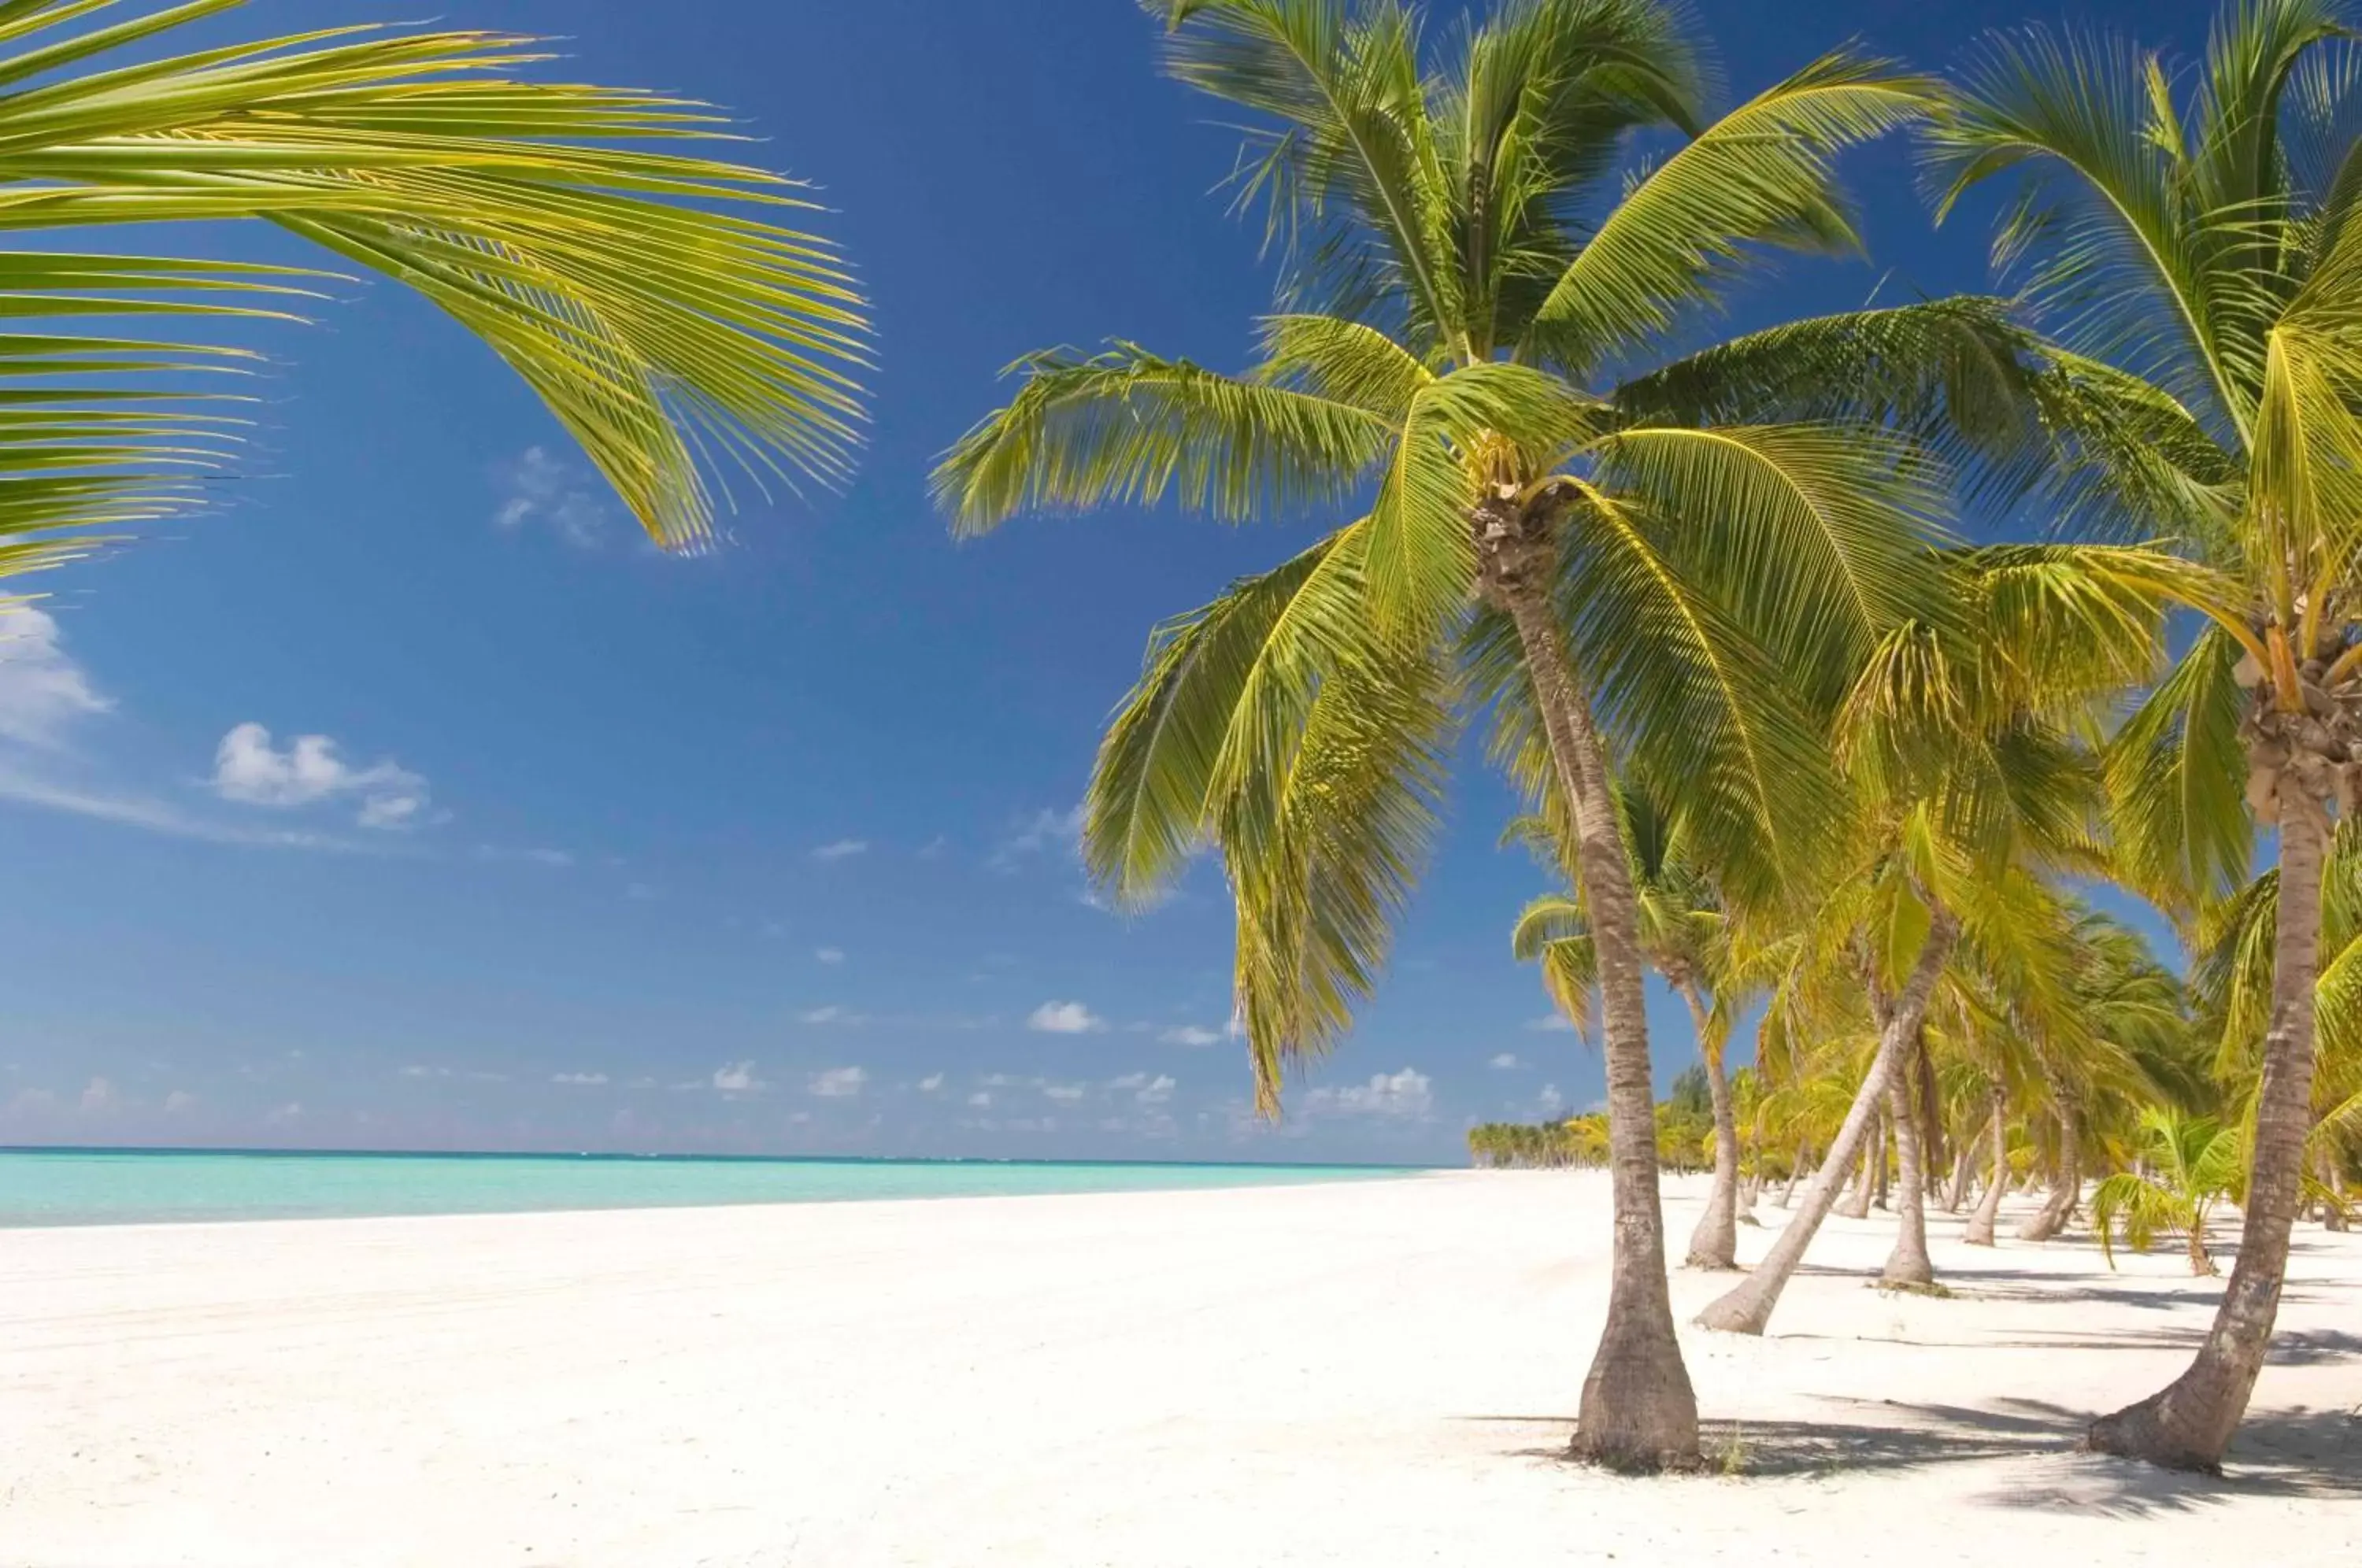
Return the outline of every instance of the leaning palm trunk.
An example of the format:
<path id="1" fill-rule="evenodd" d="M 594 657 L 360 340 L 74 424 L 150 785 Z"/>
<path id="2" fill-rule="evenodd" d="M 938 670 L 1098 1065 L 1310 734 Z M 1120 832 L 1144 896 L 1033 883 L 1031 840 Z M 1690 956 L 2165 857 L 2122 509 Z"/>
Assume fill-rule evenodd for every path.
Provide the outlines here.
<path id="1" fill-rule="evenodd" d="M 1897 1074 L 1888 1091 L 1898 1165 L 1896 1205 L 1899 1220 L 1897 1238 L 1882 1275 L 1882 1283 L 1894 1286 L 1926 1286 L 1934 1283 L 1932 1264 L 1927 1252 L 1925 1220 L 1925 1172 L 1919 1130 L 1901 1078 L 1906 1075 Z M 1913 1050 L 1919 1049 L 1915 1032 Z"/>
<path id="2" fill-rule="evenodd" d="M 1625 845 L 1615 814 L 1605 754 L 1584 692 L 1578 684 L 1545 585 L 1553 556 L 1547 535 L 1532 533 L 1529 514 L 1501 520 L 1479 512 L 1477 529 L 1488 596 L 1509 616 L 1518 633 L 1558 778 L 1576 817 L 1579 866 L 1596 955 L 1606 1068 L 1614 1226 L 1606 1325 L 1582 1391 L 1574 1451 L 1586 1459 L 1619 1466 L 1687 1465 L 1698 1457 L 1697 1408 L 1672 1319 L 1656 1147 L 1653 1079 L 1648 1047 L 1643 964 L 1637 933 L 1638 910 Z"/>
<path id="3" fill-rule="evenodd" d="M 1884 1130 L 1882 1114 L 1877 1114 L 1869 1129 L 1865 1146 L 1861 1151 L 1856 1179 L 1844 1200 L 1835 1210 L 1843 1217 L 1856 1220 L 1868 1218 L 1877 1186 L 1876 1171 L 1882 1167 L 1884 1157 L 1883 1143 Z"/>
<path id="4" fill-rule="evenodd" d="M 2062 1101 L 2058 1116 L 2059 1148 L 2052 1172 L 2051 1190 L 2042 1208 L 2018 1228 L 2018 1240 L 2044 1242 L 2056 1237 L 2070 1220 L 2081 1198 L 2080 1134 L 2073 1108 Z"/>
<path id="5" fill-rule="evenodd" d="M 1708 1081 L 1715 1130 L 1715 1169 L 1705 1208 L 1691 1237 L 1685 1263 L 1688 1267 L 1715 1270 L 1736 1268 L 1736 1221 L 1739 1151 L 1735 1118 L 1720 1043 L 1710 1034 L 1708 1010 L 1694 981 L 1684 978 L 1680 988 L 1693 1018 Z"/>
<path id="6" fill-rule="evenodd" d="M 2009 1186 L 2003 1097 L 1997 1090 L 1993 1095 L 1990 1117 L 1991 1176 L 1966 1228 L 1964 1240 L 1970 1245 L 1993 1246 L 1995 1242 L 1994 1229 L 2002 1198 Z"/>
<path id="7" fill-rule="evenodd" d="M 2272 1335 L 2301 1187 L 2314 1061 L 2323 861 L 2330 824 L 2317 793 L 2292 770 L 2279 787 L 2280 871 L 2272 1006 L 2257 1105 L 2253 1155 L 2238 1253 L 2214 1321 L 2191 1366 L 2165 1390 L 2095 1422 L 2085 1440 L 2092 1449 L 2177 1468 L 2215 1472 L 2245 1411 Z"/>
<path id="8" fill-rule="evenodd" d="M 1938 910 L 1907 981 L 1882 1029 L 1879 1050 L 1837 1136 L 1792 1219 L 1762 1262 L 1744 1282 L 1709 1305 L 1696 1320 L 1706 1329 L 1760 1335 L 1783 1289 L 1834 1203 L 1838 1184 L 1843 1181 L 1922 1023 L 1938 977 L 1958 938 L 1958 924 L 1948 912 Z"/>

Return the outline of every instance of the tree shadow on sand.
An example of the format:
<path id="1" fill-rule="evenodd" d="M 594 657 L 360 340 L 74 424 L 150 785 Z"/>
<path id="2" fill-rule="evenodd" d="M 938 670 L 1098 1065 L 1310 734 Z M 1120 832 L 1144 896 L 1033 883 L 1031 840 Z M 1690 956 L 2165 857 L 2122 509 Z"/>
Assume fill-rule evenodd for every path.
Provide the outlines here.
<path id="1" fill-rule="evenodd" d="M 1938 1465 L 2004 1460 L 2042 1460 L 1974 1499 L 1984 1506 L 2104 1513 L 2126 1518 L 2194 1510 L 2239 1496 L 2362 1501 L 2362 1419 L 2345 1410 L 2251 1410 L 2233 1447 L 2224 1476 L 2163 1471 L 2139 1463 L 2081 1452 L 2078 1445 L 2093 1415 L 2035 1400 L 2002 1399 L 1988 1408 L 1835 1399 L 1853 1419 L 1706 1420 L 1701 1426 L 1707 1469 L 1741 1479 L 1815 1478 L 1872 1471 L 1921 1471 Z M 1510 1450 L 1516 1457 L 1574 1463 L 1564 1447 Z M 1568 1418 L 1487 1416 L 1474 1420 L 1573 1425 Z"/>
<path id="2" fill-rule="evenodd" d="M 2043 1274 L 2030 1278 L 2023 1270 L 1948 1268 L 1939 1272 L 1938 1280 L 1954 1296 L 1970 1299 L 2040 1302 L 2091 1302 L 2155 1310 L 2192 1308 L 2210 1311 L 2220 1303 L 2224 1283 L 2217 1278 L 2198 1288 L 2163 1288 L 2158 1281 L 2103 1272 Z M 1876 1279 L 1860 1270 L 1805 1264 L 1797 1270 L 1798 1275 L 1862 1279 L 1866 1285 L 1875 1285 Z M 2322 1299 L 2318 1293 L 2290 1286 L 2280 1296 L 2284 1303 L 2313 1302 Z"/>

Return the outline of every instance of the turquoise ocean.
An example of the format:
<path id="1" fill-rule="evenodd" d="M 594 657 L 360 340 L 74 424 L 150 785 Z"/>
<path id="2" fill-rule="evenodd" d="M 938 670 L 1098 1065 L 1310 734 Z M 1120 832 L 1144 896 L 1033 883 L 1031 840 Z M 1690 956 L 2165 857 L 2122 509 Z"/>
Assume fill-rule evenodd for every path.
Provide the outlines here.
<path id="1" fill-rule="evenodd" d="M 0 1228 L 308 1218 L 504 1212 L 1218 1188 L 1363 1179 L 1408 1174 L 1399 1167 L 1133 1163 L 844 1160 L 646 1156 L 178 1151 L 174 1150 L 0 1149 Z"/>

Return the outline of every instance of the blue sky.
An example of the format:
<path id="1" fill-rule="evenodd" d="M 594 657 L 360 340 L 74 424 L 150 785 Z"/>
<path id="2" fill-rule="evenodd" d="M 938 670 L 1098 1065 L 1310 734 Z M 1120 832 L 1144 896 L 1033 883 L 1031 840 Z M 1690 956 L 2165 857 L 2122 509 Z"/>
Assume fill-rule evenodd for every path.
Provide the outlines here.
<path id="1" fill-rule="evenodd" d="M 1511 801 L 1473 762 L 1459 774 L 1446 846 L 1404 929 L 1396 970 L 1339 1055 L 1293 1093 L 1285 1126 L 1253 1123 L 1242 1050 L 1225 1036 L 1230 923 L 1218 878 L 1203 871 L 1156 913 L 1121 920 L 1087 902 L 1070 826 L 1100 722 L 1130 681 L 1150 624 L 1302 546 L 1300 528 L 1220 529 L 1165 513 L 1022 521 L 984 543 L 954 546 L 924 494 L 929 460 L 998 398 L 997 370 L 1029 348 L 1120 336 L 1223 366 L 1240 362 L 1271 278 L 1212 189 L 1231 156 L 1219 111 L 1156 76 L 1151 24 L 1125 0 L 605 3 L 469 0 L 448 21 L 567 35 L 568 74 L 692 92 L 745 116 L 762 162 L 822 182 L 879 325 L 872 439 L 845 493 L 739 513 L 726 550 L 683 561 L 647 549 L 524 389 L 458 330 L 387 284 L 351 289 L 310 328 L 276 331 L 258 470 L 224 510 L 38 583 L 50 596 L 0 643 L 1 1142 L 1220 1158 L 1454 1160 L 1466 1122 L 1589 1103 L 1601 1072 L 1507 954 L 1507 923 L 1544 878 L 1494 839 Z M 1983 213 L 1931 236 L 1899 146 L 1855 160 L 1874 261 L 1792 264 L 1741 308 L 1741 321 L 1981 285 Z M 1775 6 L 1700 4 L 1736 92 L 1752 91 L 1849 34 L 1933 67 L 2018 5 Z M 237 27 L 286 30 L 379 15 L 382 5 L 258 0 Z M 1694 1057 L 1680 1008 L 1653 1009 L 1661 1077 Z M 2196 43 L 2203 10 L 2152 7 L 2142 35 Z M 179 235 L 183 248 L 292 255 L 268 236 Z"/>

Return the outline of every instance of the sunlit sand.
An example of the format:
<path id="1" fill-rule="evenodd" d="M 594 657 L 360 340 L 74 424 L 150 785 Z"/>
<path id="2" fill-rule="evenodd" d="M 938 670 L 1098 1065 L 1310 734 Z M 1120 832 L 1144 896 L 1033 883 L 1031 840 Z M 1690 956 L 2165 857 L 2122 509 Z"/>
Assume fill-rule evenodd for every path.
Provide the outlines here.
<path id="1" fill-rule="evenodd" d="M 2362 1326 L 2352 1320 L 2362 1240 L 2301 1226 L 2279 1349 L 2222 1483 L 2064 1452 L 2084 1417 L 2152 1390 L 2181 1367 L 2209 1319 L 2215 1282 L 2190 1279 L 2177 1249 L 2108 1268 L 2087 1241 L 1968 1249 L 1952 1217 L 1932 1217 L 1933 1251 L 1955 1299 L 1885 1296 L 1866 1284 L 1887 1246 L 1886 1222 L 1832 1220 L 1763 1342 L 1683 1332 L 1708 1429 L 1709 1475 L 1637 1481 L 1576 1469 L 1558 1458 L 1604 1305 L 1606 1182 L 1594 1173 L 1469 1173 L 1286 1188 L 706 1209 L 19 1231 L 0 1234 L 0 1554 L 8 1568 L 476 1568 L 480 1565 L 1028 1564 L 1259 1568 L 1264 1564 L 1727 1563 L 2354 1563 L 2362 1551 Z M 1686 1318 L 1728 1279 L 1677 1274 L 1674 1303 Z M 1669 1230 L 1685 1235 L 1702 1187 L 1676 1184 Z M 1742 1258 L 1760 1254 L 1768 1231 L 1742 1228 Z"/>

